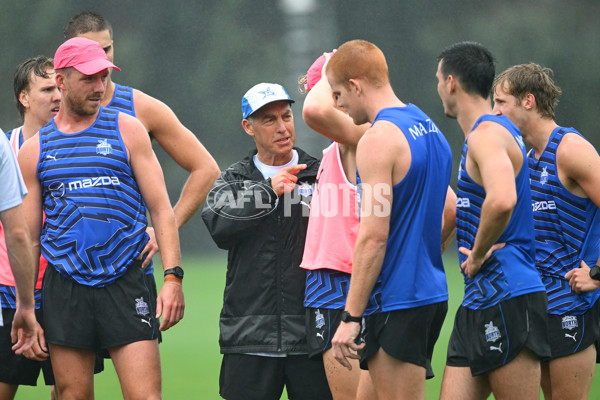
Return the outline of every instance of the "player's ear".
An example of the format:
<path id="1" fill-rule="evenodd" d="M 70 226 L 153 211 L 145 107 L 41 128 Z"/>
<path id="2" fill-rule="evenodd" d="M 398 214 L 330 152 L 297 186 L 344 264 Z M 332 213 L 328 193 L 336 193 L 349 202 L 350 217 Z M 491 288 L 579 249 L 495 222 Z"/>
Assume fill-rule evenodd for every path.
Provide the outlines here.
<path id="1" fill-rule="evenodd" d="M 241 123 L 243 128 L 248 135 L 252 137 L 254 137 L 254 129 L 252 121 L 248 119 L 243 119 Z"/>
<path id="2" fill-rule="evenodd" d="M 523 105 L 526 110 L 530 110 L 534 108 L 536 103 L 536 100 L 534 95 L 530 93 L 528 93 L 525 97 L 523 103 Z"/>
<path id="3" fill-rule="evenodd" d="M 446 83 L 448 87 L 448 93 L 452 94 L 455 91 L 457 86 L 457 82 L 453 75 L 449 74 L 447 78 L 446 79 Z"/>
<path id="4" fill-rule="evenodd" d="M 27 90 L 22 90 L 19 94 L 18 101 L 21 103 L 24 108 L 27 108 L 29 105 L 28 98 L 28 94 Z"/>
<path id="5" fill-rule="evenodd" d="M 62 92 L 65 88 L 66 74 L 63 72 L 56 71 L 56 75 L 55 77 L 57 86 L 61 91 Z"/>
<path id="6" fill-rule="evenodd" d="M 350 86 L 350 88 L 354 88 L 355 89 L 357 94 L 361 94 L 363 89 L 360 81 L 356 79 L 349 79 L 348 82 Z"/>

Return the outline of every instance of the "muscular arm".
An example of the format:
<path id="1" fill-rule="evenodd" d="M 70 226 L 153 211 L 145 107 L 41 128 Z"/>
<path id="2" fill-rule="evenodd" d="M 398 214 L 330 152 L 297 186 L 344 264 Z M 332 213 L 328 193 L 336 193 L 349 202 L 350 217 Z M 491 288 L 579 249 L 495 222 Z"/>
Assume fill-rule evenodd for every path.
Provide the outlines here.
<path id="1" fill-rule="evenodd" d="M 352 276 L 345 308 L 353 317 L 363 315 L 370 295 L 381 271 L 386 249 L 390 226 L 390 217 L 393 198 L 392 186 L 404 177 L 410 165 L 410 148 L 403 134 L 398 135 L 397 128 L 386 121 L 381 121 L 368 130 L 360 141 L 357 150 L 357 161 L 362 183 L 361 212 L 359 230 L 354 252 Z M 360 330 L 360 324 L 351 322 L 347 323 L 341 322 L 332 341 L 334 358 L 347 368 L 352 369 L 347 358 L 359 358 L 354 352 L 362 347 L 353 343 Z"/>
<path id="2" fill-rule="evenodd" d="M 363 315 L 371 292 L 380 273 L 385 253 L 390 227 L 390 216 L 393 197 L 392 190 L 393 182 L 399 178 L 394 172 L 396 160 L 405 157 L 404 153 L 410 156 L 410 149 L 406 140 L 399 145 L 390 135 L 389 126 L 384 122 L 372 127 L 359 143 L 357 150 L 357 165 L 361 176 L 362 186 L 361 213 L 359 230 L 354 252 L 353 270 L 346 308 L 353 315 Z"/>
<path id="3" fill-rule="evenodd" d="M 26 141 L 20 150 L 18 158 L 19 165 L 28 193 L 23 202 L 23 206 L 22 210 L 30 242 L 30 246 L 28 251 L 33 257 L 31 265 L 33 265 L 34 280 L 38 275 L 40 252 L 41 254 L 40 241 L 42 222 L 42 204 L 40 183 L 37 176 L 37 164 L 40 152 L 38 134 L 37 134 L 30 140 Z"/>
<path id="4" fill-rule="evenodd" d="M 16 330 L 21 330 L 21 336 L 13 349 L 18 354 L 24 354 L 28 357 L 40 360 L 47 358 L 44 334 L 35 318 L 34 311 L 34 294 L 35 280 L 38 274 L 40 251 L 40 235 L 42 219 L 41 191 L 36 172 L 37 161 L 39 157 L 39 141 L 37 134 L 21 148 L 18 160 L 25 184 L 28 190 L 28 194 L 24 199 L 22 207 L 15 209 L 13 214 L 8 216 L 11 222 L 5 220 L 6 215 L 1 219 L 5 229 L 9 260 L 17 286 L 18 302 L 17 312 L 22 314 L 14 317 L 12 337 L 13 343 L 17 337 Z M 18 309 L 25 307 L 25 312 Z"/>
<path id="5" fill-rule="evenodd" d="M 179 238 L 174 214 L 170 204 L 161 168 L 151 146 L 149 138 L 140 122 L 131 116 L 121 113 L 119 117 L 119 128 L 129 153 L 130 163 L 141 193 L 150 213 L 156 236 L 161 252 L 162 265 L 165 270 L 180 265 L 180 253 Z M 160 329 L 165 330 L 174 325 L 183 317 L 184 305 L 183 292 L 180 282 L 165 281 L 157 299 L 157 318 L 162 312 L 163 318 Z"/>
<path id="6" fill-rule="evenodd" d="M 496 123 L 483 123 L 470 135 L 468 140 L 469 148 L 467 156 L 467 171 L 472 178 L 484 187 L 486 196 L 481 208 L 480 222 L 473 246 L 466 262 L 466 272 L 472 278 L 477 272 L 487 257 L 489 257 L 490 251 L 508 224 L 517 201 L 517 197 L 515 177 L 515 167 L 509 153 L 509 145 L 518 146 L 509 132 Z M 525 161 L 521 159 L 521 163 Z"/>
<path id="7" fill-rule="evenodd" d="M 179 199 L 174 207 L 174 212 L 178 229 L 182 227 L 197 211 L 206 197 L 208 192 L 219 175 L 219 167 L 214 159 L 193 133 L 180 122 L 174 112 L 164 103 L 138 90 L 134 90 L 134 101 L 137 117 L 172 159 L 190 174 L 183 187 Z"/>
<path id="8" fill-rule="evenodd" d="M 588 197 L 599 209 L 600 207 L 600 165 L 600 157 L 594 147 L 580 136 L 573 133 L 567 133 L 563 139 L 557 149 L 557 153 L 556 157 L 558 168 L 558 173 L 562 183 L 570 192 L 581 197 Z M 569 271 L 564 277 L 570 281 L 571 286 L 575 292 L 583 292 L 595 290 L 600 287 L 600 281 L 591 279 L 589 275 L 589 265 L 584 261 L 582 261 L 580 267 Z M 600 264 L 600 259 L 595 260 L 596 265 Z"/>
<path id="9" fill-rule="evenodd" d="M 330 86 L 324 73 L 321 79 L 315 85 L 306 96 L 303 107 L 303 119 L 309 127 L 329 139 L 344 145 L 352 147 L 356 147 L 364 132 L 369 128 L 369 124 L 355 125 L 351 118 L 347 114 L 335 107 Z"/>

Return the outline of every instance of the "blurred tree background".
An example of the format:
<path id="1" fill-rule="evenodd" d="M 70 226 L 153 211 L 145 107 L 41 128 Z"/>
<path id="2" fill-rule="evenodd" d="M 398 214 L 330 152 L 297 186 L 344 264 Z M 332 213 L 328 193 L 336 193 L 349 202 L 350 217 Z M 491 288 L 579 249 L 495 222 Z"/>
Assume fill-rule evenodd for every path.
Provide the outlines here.
<path id="1" fill-rule="evenodd" d="M 168 1 L 144 0 L 0 0 L 0 127 L 5 131 L 21 125 L 14 101 L 12 83 L 15 66 L 25 59 L 40 54 L 51 56 L 63 41 L 63 27 L 74 14 L 88 10 L 99 12 L 111 22 L 114 31 L 115 62 L 123 71 L 113 73 L 113 81 L 134 87 L 160 99 L 171 107 L 186 126 L 190 128 L 213 155 L 222 169 L 246 155 L 254 144 L 241 128 L 240 99 L 247 89 L 259 82 L 282 83 L 296 101 L 295 107 L 297 144 L 317 157 L 328 142 L 306 128 L 301 118 L 302 96 L 297 89 L 297 80 L 318 56 L 348 40 L 360 38 L 376 43 L 387 57 L 392 84 L 402 101 L 415 103 L 433 118 L 449 139 L 457 161 L 463 138 L 457 123 L 445 117 L 436 91 L 436 58 L 443 48 L 457 41 L 470 40 L 481 42 L 496 55 L 497 73 L 512 65 L 533 61 L 554 69 L 556 83 L 564 90 L 557 111 L 557 123 L 576 127 L 599 149 L 600 143 L 598 130 L 600 81 L 597 74 L 600 69 L 600 2 L 593 0 L 550 0 L 538 1 L 508 0 L 500 2 L 473 0 L 454 1 L 430 0 L 414 1 L 314 0 L 172 0 Z M 198 214 L 180 231 L 183 254 L 217 252 Z M 187 175 L 155 144 L 155 148 L 164 170 L 171 200 L 176 201 Z"/>

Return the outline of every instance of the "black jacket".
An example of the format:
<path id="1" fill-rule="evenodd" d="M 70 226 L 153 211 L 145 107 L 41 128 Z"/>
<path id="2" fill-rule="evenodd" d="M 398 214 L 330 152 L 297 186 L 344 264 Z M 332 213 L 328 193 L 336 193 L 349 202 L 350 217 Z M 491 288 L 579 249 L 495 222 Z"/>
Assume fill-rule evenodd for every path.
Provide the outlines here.
<path id="1" fill-rule="evenodd" d="M 270 179 L 265 180 L 253 161 L 255 150 L 247 157 L 224 170 L 210 192 L 202 212 L 202 217 L 213 239 L 220 248 L 228 250 L 228 261 L 223 306 L 220 317 L 220 343 L 221 353 L 303 353 L 307 352 L 305 326 L 305 311 L 303 305 L 306 272 L 299 267 L 303 255 L 312 187 L 316 178 L 319 161 L 297 148 L 300 164 L 307 164 L 307 168 L 297 174 L 298 180 L 293 193 L 277 197 L 271 187 Z"/>

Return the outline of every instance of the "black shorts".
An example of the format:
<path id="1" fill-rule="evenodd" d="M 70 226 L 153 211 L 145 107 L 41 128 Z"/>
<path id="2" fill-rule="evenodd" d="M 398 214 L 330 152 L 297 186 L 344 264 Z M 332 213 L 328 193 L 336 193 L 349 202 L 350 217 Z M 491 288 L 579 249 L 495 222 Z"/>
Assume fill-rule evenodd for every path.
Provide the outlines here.
<path id="1" fill-rule="evenodd" d="M 535 292 L 516 297 L 502 302 L 486 309 L 472 310 L 461 306 L 456 313 L 454 327 L 448 344 L 447 359 L 447 365 L 457 367 L 470 367 L 472 376 L 477 376 L 485 374 L 506 364 L 514 359 L 524 348 L 528 348 L 542 360 L 546 359 L 550 354 L 550 348 L 548 340 L 547 307 L 547 297 L 545 292 Z"/>
<path id="2" fill-rule="evenodd" d="M 224 354 L 221 367 L 219 382 L 220 388 L 219 393 L 225 400 L 280 400 L 285 385 L 289 399 L 294 400 L 327 400 L 332 399 L 322 360 L 310 360 L 307 355 L 289 355 L 285 357 L 271 357 L 240 354 Z"/>
<path id="3" fill-rule="evenodd" d="M 23 385 L 36 386 L 40 370 L 43 372 L 45 385 L 54 385 L 55 382 L 50 360 L 49 358 L 42 362 L 29 359 L 22 355 L 16 355 L 12 349 L 11 334 L 12 323 L 14 318 L 15 310 L 8 308 L 2 309 L 3 322 L 3 326 L 0 326 L 0 382 L 17 385 Z M 42 321 L 41 310 L 37 309 L 36 314 L 38 321 Z"/>
<path id="4" fill-rule="evenodd" d="M 570 355 L 584 350 L 600 340 L 600 300 L 597 300 L 593 306 L 582 315 L 560 315 L 548 314 L 548 323 L 551 352 L 550 360 L 553 359 Z"/>
<path id="5" fill-rule="evenodd" d="M 320 358 L 324 352 L 330 349 L 332 345 L 331 341 L 340 323 L 343 309 L 310 308 L 306 308 L 306 328 L 308 349 L 310 358 Z M 356 341 L 358 344 L 364 341 L 362 335 Z"/>
<path id="6" fill-rule="evenodd" d="M 445 301 L 425 306 L 372 314 L 365 317 L 365 324 L 364 335 L 366 346 L 360 353 L 361 357 L 360 363 L 361 369 L 368 369 L 368 359 L 376 353 L 381 348 L 389 355 L 399 360 L 421 366 L 426 369 L 426 379 L 432 379 L 434 375 L 431 365 L 431 361 L 435 344 L 439 336 L 448 309 L 447 302 Z"/>
<path id="7" fill-rule="evenodd" d="M 155 317 L 156 303 L 156 287 L 153 274 L 147 274 L 147 268 L 141 269 L 141 261 L 135 261 L 128 268 L 125 274 L 109 285 L 102 287 L 85 286 L 63 277 L 50 264 L 45 272 L 42 296 L 46 339 L 48 343 L 92 351 L 98 353 L 102 350 L 139 341 L 160 339 L 159 322 Z"/>

